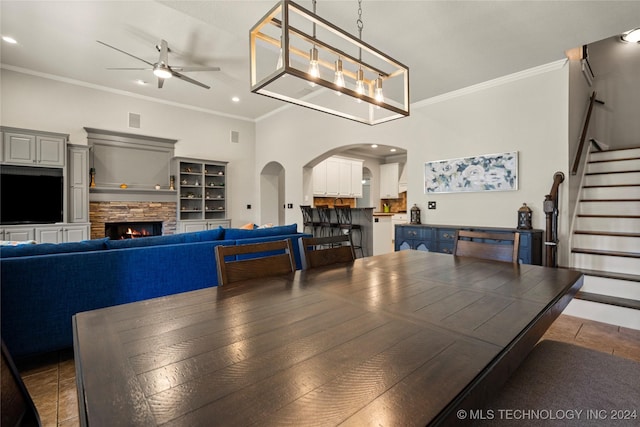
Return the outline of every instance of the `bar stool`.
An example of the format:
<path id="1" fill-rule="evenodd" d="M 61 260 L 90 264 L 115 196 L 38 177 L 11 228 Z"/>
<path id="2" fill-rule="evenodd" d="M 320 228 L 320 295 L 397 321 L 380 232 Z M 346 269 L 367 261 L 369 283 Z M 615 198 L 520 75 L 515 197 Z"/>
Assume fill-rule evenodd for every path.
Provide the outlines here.
<path id="1" fill-rule="evenodd" d="M 317 238 L 317 232 L 320 227 L 320 221 L 313 221 L 313 208 L 309 205 L 300 205 L 303 217 L 303 232 L 310 228 L 310 234 Z"/>
<path id="2" fill-rule="evenodd" d="M 328 205 L 315 205 L 318 212 L 319 219 L 320 233 L 320 237 L 325 237 L 333 235 L 334 224 L 330 220 L 331 216 L 331 212 Z"/>
<path id="3" fill-rule="evenodd" d="M 354 250 L 360 250 L 362 257 L 365 257 L 364 252 L 362 244 L 362 229 L 360 225 L 352 223 L 352 218 L 351 207 L 348 205 L 337 205 L 333 207 L 337 216 L 339 229 L 344 233 L 350 235 L 350 236 Z M 359 234 L 359 239 L 357 245 L 353 240 L 353 234 L 356 230 Z"/>

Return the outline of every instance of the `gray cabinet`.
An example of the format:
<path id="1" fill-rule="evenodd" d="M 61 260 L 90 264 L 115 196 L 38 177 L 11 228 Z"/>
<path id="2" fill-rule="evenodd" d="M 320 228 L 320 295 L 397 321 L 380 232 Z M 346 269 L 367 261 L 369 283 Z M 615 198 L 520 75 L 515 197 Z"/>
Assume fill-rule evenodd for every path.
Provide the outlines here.
<path id="1" fill-rule="evenodd" d="M 35 231 L 33 227 L 12 226 L 10 227 L 3 227 L 0 231 L 0 235 L 2 238 L 2 240 L 13 241 L 22 241 L 35 240 Z"/>
<path id="2" fill-rule="evenodd" d="M 177 215 L 178 221 L 218 221 L 227 219 L 227 206 L 226 199 L 227 177 L 226 170 L 227 162 L 223 162 L 193 159 L 175 158 L 177 194 L 178 192 Z"/>
<path id="3" fill-rule="evenodd" d="M 39 243 L 60 243 L 81 241 L 89 238 L 89 224 L 79 225 L 63 224 L 54 224 L 56 225 L 44 226 L 35 226 L 35 240 Z"/>
<path id="4" fill-rule="evenodd" d="M 8 128 L 3 128 L 3 163 L 36 166 L 59 167 L 63 167 L 65 163 L 66 142 L 68 138 L 68 135 Z"/>
<path id="5" fill-rule="evenodd" d="M 184 233 L 202 231 L 208 230 L 215 229 L 219 227 L 228 228 L 230 227 L 230 220 L 224 219 L 225 220 L 193 221 L 182 221 L 178 222 L 178 228 L 177 226 L 178 233 Z"/>
<path id="6" fill-rule="evenodd" d="M 88 155 L 89 150 L 88 146 L 70 145 L 68 147 L 68 204 L 67 221 L 72 223 L 85 222 L 89 222 L 89 178 Z"/>
<path id="7" fill-rule="evenodd" d="M 519 262 L 523 264 L 529 264 L 542 265 L 542 254 L 543 230 L 521 230 L 506 228 L 493 228 L 466 226 L 432 225 L 424 224 L 419 225 L 411 224 L 403 224 L 395 227 L 395 251 L 410 249 L 423 250 L 451 254 L 453 251 L 456 230 L 460 229 L 476 231 L 511 233 L 520 232 Z"/>

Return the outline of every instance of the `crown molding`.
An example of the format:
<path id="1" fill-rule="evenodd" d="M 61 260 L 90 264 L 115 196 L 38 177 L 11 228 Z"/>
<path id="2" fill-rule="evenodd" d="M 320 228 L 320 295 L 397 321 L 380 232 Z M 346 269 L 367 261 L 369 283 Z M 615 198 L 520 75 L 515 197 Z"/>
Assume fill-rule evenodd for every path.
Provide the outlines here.
<path id="1" fill-rule="evenodd" d="M 419 108 L 435 104 L 459 97 L 468 95 L 477 92 L 517 81 L 563 68 L 569 59 L 560 60 L 511 74 L 470 86 L 426 99 L 412 104 L 412 108 Z"/>
<path id="2" fill-rule="evenodd" d="M 107 87 L 86 82 L 68 78 L 14 66 L 6 64 L 0 63 L 0 69 L 3 69 L 29 75 L 65 83 L 73 85 L 92 89 L 110 93 L 139 99 L 147 101 L 185 109 L 222 117 L 255 123 L 256 120 L 241 116 L 233 115 L 217 111 L 176 102 L 169 101 L 122 90 Z"/>

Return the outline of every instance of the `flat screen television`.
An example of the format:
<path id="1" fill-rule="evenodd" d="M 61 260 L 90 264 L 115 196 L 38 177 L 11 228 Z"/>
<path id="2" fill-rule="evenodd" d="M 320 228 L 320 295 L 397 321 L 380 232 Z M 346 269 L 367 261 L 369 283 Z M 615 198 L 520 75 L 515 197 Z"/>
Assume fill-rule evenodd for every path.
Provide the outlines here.
<path id="1" fill-rule="evenodd" d="M 63 221 L 63 180 L 62 169 L 12 166 L 0 166 L 0 225 L 38 223 L 54 223 Z"/>

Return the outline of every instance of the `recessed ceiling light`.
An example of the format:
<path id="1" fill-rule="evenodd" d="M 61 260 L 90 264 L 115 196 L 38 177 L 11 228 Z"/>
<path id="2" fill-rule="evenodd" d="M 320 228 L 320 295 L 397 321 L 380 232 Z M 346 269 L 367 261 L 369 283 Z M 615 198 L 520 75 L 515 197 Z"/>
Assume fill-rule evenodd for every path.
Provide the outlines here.
<path id="1" fill-rule="evenodd" d="M 140 85 L 147 85 L 147 82 L 143 80 L 139 79 L 135 81 L 137 82 L 136 83 Z"/>
<path id="2" fill-rule="evenodd" d="M 239 102 L 240 100 L 240 98 L 236 96 L 234 96 L 233 98 L 232 96 L 232 101 L 235 102 Z"/>
<path id="3" fill-rule="evenodd" d="M 372 143 L 371 148 L 376 148 L 379 146 L 377 144 L 373 144 Z"/>
<path id="4" fill-rule="evenodd" d="M 17 44 L 17 42 L 14 38 L 7 36 L 3 36 L 2 39 L 4 41 L 11 44 Z"/>
<path id="5" fill-rule="evenodd" d="M 636 29 L 629 31 L 625 33 L 621 36 L 622 40 L 632 43 L 640 43 L 640 28 L 636 28 Z"/>
<path id="6" fill-rule="evenodd" d="M 390 152 L 396 152 L 397 151 L 396 148 L 392 148 L 391 147 Z"/>

